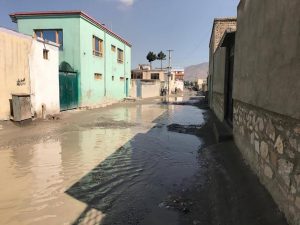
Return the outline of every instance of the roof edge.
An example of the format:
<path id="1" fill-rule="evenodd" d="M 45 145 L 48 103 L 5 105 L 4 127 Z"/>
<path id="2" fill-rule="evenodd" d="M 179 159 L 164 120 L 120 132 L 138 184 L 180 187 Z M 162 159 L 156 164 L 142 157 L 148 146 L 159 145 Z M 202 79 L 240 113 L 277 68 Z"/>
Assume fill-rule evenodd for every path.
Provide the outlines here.
<path id="1" fill-rule="evenodd" d="M 18 12 L 9 14 L 9 15 L 13 22 L 17 23 L 18 18 L 16 17 L 20 17 L 40 16 L 49 16 L 68 15 L 79 15 L 80 17 L 85 19 L 93 24 L 99 28 L 105 31 L 111 35 L 118 39 L 125 44 L 130 47 L 132 47 L 132 45 L 127 41 L 123 38 L 112 31 L 92 17 L 85 13 L 86 12 L 80 11 L 75 10 L 73 11 L 46 11 L 26 12 Z"/>
<path id="2" fill-rule="evenodd" d="M 225 17 L 221 18 L 214 18 L 213 23 L 211 34 L 210 36 L 209 47 L 211 46 L 212 38 L 215 26 L 217 22 L 224 21 L 236 21 L 237 23 L 237 17 Z"/>

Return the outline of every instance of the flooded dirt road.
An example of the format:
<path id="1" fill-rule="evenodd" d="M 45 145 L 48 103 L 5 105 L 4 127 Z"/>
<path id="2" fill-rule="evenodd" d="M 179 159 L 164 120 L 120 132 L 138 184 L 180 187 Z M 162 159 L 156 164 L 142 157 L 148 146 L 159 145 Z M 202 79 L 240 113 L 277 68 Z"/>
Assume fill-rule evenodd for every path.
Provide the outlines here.
<path id="1" fill-rule="evenodd" d="M 0 224 L 59 224 L 88 225 L 92 224 L 115 225 L 140 225 L 231 224 L 285 224 L 285 221 L 270 197 L 255 177 L 236 155 L 234 147 L 229 143 L 225 148 L 230 157 L 224 155 L 224 149 L 206 148 L 215 144 L 210 125 L 212 118 L 209 111 L 185 104 L 161 104 L 155 101 L 150 104 L 128 104 L 90 111 L 68 113 L 62 120 L 39 125 L 43 129 L 38 129 L 39 124 L 18 128 L 21 134 L 13 137 L 2 130 L 0 134 L 1 139 L 0 160 Z M 241 194 L 246 190 L 250 193 Z M 261 203 L 257 208 L 256 203 Z"/>

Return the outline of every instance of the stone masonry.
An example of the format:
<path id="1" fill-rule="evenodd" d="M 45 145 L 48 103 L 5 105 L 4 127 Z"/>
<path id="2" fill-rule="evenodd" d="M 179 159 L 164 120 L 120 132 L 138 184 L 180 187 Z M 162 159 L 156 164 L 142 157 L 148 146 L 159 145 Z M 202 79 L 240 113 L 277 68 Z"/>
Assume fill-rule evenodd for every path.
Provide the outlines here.
<path id="1" fill-rule="evenodd" d="M 220 121 L 223 121 L 224 117 L 224 95 L 220 93 L 216 92 L 213 92 L 213 96 L 212 100 L 213 98 L 212 106 L 213 110 Z"/>
<path id="2" fill-rule="evenodd" d="M 269 191 L 291 224 L 300 224 L 300 121 L 296 120 L 243 103 L 239 101 L 234 101 L 234 114 L 233 129 L 235 141 L 247 162 L 257 174 L 261 181 Z"/>
<path id="3" fill-rule="evenodd" d="M 236 30 L 236 26 L 237 22 L 236 23 L 236 18 L 232 17 L 233 18 L 228 17 L 230 18 L 216 18 L 214 21 L 213 29 L 212 34 L 210 46 L 211 49 L 212 47 L 212 52 L 215 52 L 226 30 Z"/>

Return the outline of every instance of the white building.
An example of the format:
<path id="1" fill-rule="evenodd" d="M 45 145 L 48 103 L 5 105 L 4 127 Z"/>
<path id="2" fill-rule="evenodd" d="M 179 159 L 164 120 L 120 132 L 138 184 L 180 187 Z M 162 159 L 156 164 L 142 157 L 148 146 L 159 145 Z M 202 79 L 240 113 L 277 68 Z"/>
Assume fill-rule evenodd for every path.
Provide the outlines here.
<path id="1" fill-rule="evenodd" d="M 0 28 L 0 96 L 0 120 L 9 120 L 12 115 L 12 108 L 10 103 L 13 94 L 21 94 L 30 95 L 31 112 L 32 116 L 40 117 L 44 117 L 48 114 L 54 114 L 59 113 L 60 109 L 59 102 L 59 77 L 58 70 L 59 50 L 57 45 L 49 42 L 45 43 L 40 39 L 36 40 L 30 36 L 21 34 L 17 32 L 4 28 Z"/>
<path id="2" fill-rule="evenodd" d="M 44 43 L 42 39 L 37 39 L 32 42 L 30 58 L 30 72 L 31 90 L 31 94 L 32 108 L 33 114 L 40 118 L 44 117 L 49 114 L 56 114 L 60 112 L 59 95 L 59 52 L 58 47 L 59 47 L 56 43 L 50 42 Z"/>

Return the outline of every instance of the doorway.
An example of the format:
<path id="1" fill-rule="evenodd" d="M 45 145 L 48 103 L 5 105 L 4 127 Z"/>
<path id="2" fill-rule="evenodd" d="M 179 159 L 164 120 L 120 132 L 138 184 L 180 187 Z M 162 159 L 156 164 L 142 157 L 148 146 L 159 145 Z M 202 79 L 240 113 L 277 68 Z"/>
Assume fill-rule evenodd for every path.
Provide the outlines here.
<path id="1" fill-rule="evenodd" d="M 233 82 L 234 62 L 234 47 L 232 46 L 229 48 L 227 48 L 226 64 L 227 70 L 226 68 L 225 83 L 225 119 L 229 124 L 232 128 L 233 114 Z"/>

